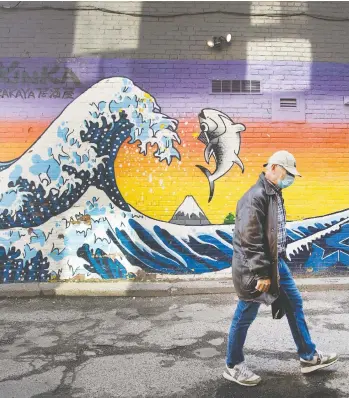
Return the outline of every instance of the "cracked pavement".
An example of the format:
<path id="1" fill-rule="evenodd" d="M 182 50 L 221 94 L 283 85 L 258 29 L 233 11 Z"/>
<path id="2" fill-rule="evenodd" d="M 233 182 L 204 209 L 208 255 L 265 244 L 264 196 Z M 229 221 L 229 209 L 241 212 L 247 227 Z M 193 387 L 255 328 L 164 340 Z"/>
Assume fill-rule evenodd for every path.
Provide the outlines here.
<path id="1" fill-rule="evenodd" d="M 341 356 L 340 361 L 332 367 L 307 376 L 301 375 L 294 344 L 286 319 L 272 320 L 269 307 L 262 306 L 259 315 L 250 329 L 245 348 L 246 359 L 251 368 L 263 377 L 263 383 L 255 388 L 240 387 L 222 378 L 227 335 L 237 298 L 230 294 L 142 298 L 99 298 L 95 297 L 67 298 L 1 299 L 0 320 L 0 398 L 79 397 L 83 398 L 142 397 L 224 397 L 241 398 L 257 396 L 261 398 L 298 397 L 306 398 L 349 397 L 349 292 L 343 291 L 302 293 L 309 327 L 314 341 L 322 351 L 337 351 Z"/>

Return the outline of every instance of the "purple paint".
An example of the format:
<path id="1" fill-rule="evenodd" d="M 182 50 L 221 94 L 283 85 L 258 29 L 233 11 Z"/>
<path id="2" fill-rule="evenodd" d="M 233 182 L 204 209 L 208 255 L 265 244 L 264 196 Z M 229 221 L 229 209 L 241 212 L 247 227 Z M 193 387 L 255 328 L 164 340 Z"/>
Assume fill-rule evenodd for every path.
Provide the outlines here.
<path id="1" fill-rule="evenodd" d="M 306 104 L 305 121 L 342 122 L 349 119 L 349 108 L 343 105 L 343 96 L 348 94 L 349 86 L 349 64 L 275 61 L 252 62 L 236 61 L 168 60 L 81 58 L 66 59 L 62 62 L 51 58 L 2 58 L 0 66 L 0 87 L 1 119 L 53 119 L 73 100 L 64 92 L 72 90 L 74 99 L 89 87 L 103 78 L 114 76 L 126 76 L 154 96 L 164 112 L 181 117 L 197 113 L 204 107 L 218 108 L 236 118 L 272 121 L 272 93 L 285 92 L 303 92 Z M 211 79 L 253 79 L 261 81 L 262 95 L 210 95 L 210 83 Z M 39 96 L 42 89 L 48 90 L 47 96 Z M 19 64 L 13 69 L 14 62 Z"/>

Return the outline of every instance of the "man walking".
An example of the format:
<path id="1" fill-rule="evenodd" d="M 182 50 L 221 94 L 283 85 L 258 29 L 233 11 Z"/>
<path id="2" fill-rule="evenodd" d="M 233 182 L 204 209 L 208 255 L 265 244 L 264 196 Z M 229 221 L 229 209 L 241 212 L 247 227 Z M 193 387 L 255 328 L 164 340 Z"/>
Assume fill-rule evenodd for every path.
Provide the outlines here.
<path id="1" fill-rule="evenodd" d="M 236 219 L 233 244 L 234 250 L 232 266 L 233 282 L 239 299 L 229 332 L 226 363 L 226 369 L 223 374 L 226 379 L 245 386 L 255 386 L 260 383 L 261 378 L 250 370 L 244 361 L 243 348 L 249 327 L 256 317 L 259 308 L 261 303 L 272 305 L 273 318 L 281 318 L 285 312 L 297 348 L 302 373 L 309 373 L 331 365 L 338 360 L 338 354 L 330 354 L 326 355 L 320 352 L 312 341 L 304 316 L 302 298 L 286 263 L 286 218 L 282 190 L 290 186 L 294 181 L 296 176 L 301 176 L 297 170 L 294 156 L 286 151 L 280 151 L 273 154 L 266 165 L 266 172 L 261 174 L 256 184 L 245 193 L 238 203 L 236 213 Z"/>

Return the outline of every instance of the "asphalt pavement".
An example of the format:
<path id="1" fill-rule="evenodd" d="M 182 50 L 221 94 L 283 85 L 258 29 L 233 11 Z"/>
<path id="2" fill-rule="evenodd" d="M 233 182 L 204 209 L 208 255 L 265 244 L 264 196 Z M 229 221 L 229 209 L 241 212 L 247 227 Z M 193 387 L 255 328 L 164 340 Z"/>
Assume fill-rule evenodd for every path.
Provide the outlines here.
<path id="1" fill-rule="evenodd" d="M 256 320 L 250 329 L 245 348 L 246 359 L 251 368 L 263 378 L 262 385 L 252 388 L 240 387 L 222 378 L 227 335 L 237 298 L 232 294 L 189 295 L 164 297 L 137 297 L 133 298 L 107 297 L 85 297 L 13 298 L 0 300 L 0 398 L 69 397 L 96 398 L 130 397 L 139 398 L 169 397 L 294 398 L 349 397 L 349 291 L 303 292 L 305 310 L 313 339 L 323 351 L 338 351 L 341 356 L 340 361 L 332 367 L 307 376 L 301 374 L 295 347 L 286 319 L 272 320 L 269 307 L 263 306 Z"/>

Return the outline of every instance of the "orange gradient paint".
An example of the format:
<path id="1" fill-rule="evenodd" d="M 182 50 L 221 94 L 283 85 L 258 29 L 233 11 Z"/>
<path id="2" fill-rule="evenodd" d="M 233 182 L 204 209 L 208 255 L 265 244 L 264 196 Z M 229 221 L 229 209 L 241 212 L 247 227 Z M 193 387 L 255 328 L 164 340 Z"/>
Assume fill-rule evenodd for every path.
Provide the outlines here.
<path id="1" fill-rule="evenodd" d="M 46 129 L 52 121 L 48 120 L 44 122 L 30 121 L 29 120 L 20 122 L 14 121 L 0 121 L 0 161 L 9 161 L 22 155 L 37 139 Z"/>
<path id="2" fill-rule="evenodd" d="M 302 174 L 302 178 L 297 178 L 293 186 L 284 191 L 288 219 L 293 220 L 322 215 L 341 210 L 349 207 L 349 125 L 341 123 L 271 123 L 242 120 L 233 120 L 246 125 L 246 131 L 241 134 L 241 147 L 239 156 L 245 167 L 245 173 L 236 165 L 224 176 L 215 183 L 215 193 L 212 201 L 208 204 L 209 188 L 207 179 L 195 165 L 203 165 L 213 171 L 216 163 L 212 157 L 209 167 L 205 163 L 203 154 L 205 146 L 197 138 L 200 131 L 199 124 L 196 117 L 180 120 L 178 131 L 182 144 L 177 146 L 181 154 L 181 160 L 173 159 L 171 166 L 152 157 L 157 148 L 149 146 L 147 156 L 139 155 L 137 144 L 129 145 L 125 143 L 120 150 L 115 164 L 116 178 L 121 192 L 130 205 L 153 218 L 168 221 L 187 195 L 193 195 L 211 222 L 221 224 L 227 214 L 235 211 L 237 201 L 242 195 L 256 180 L 269 156 L 275 151 L 285 149 L 293 153 L 297 161 L 297 167 Z M 0 122 L 0 162 L 19 157 L 47 128 L 49 122 L 24 121 L 26 122 Z"/>

